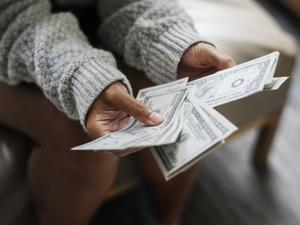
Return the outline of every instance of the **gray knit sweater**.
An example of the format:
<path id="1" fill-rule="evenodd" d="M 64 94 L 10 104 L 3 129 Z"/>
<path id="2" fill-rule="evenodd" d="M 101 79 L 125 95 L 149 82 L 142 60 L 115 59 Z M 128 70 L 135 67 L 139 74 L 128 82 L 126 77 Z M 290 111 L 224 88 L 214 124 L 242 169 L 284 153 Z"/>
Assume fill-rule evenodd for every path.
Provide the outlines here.
<path id="1" fill-rule="evenodd" d="M 34 82 L 41 88 L 46 97 L 70 118 L 81 121 L 84 127 L 87 112 L 95 99 L 105 87 L 118 80 L 124 83 L 130 92 L 130 85 L 126 77 L 116 67 L 116 63 L 112 54 L 103 50 L 93 48 L 79 28 L 76 18 L 71 13 L 51 13 L 51 3 L 47 0 L 0 0 L 0 80 L 15 86 L 21 82 Z M 99 37 L 109 50 L 123 57 L 126 63 L 138 69 L 143 70 L 150 79 L 157 83 L 168 82 L 175 79 L 177 66 L 184 51 L 191 45 L 200 40 L 188 15 L 177 5 L 175 0 L 98 0 L 98 12 L 103 22 L 99 27 Z M 75 2 L 79 3 L 85 0 L 58 0 L 63 3 Z"/>

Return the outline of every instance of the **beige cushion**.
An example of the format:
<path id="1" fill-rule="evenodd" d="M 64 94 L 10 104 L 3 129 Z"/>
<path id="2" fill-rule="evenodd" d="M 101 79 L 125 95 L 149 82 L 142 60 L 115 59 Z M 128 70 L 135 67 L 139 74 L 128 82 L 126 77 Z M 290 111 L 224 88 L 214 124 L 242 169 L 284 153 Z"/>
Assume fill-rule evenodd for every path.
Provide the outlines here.
<path id="1" fill-rule="evenodd" d="M 277 50 L 287 57 L 294 57 L 296 50 L 295 43 L 290 35 L 284 32 L 270 15 L 254 1 L 248 0 L 177 0 L 179 2 L 193 19 L 197 30 L 209 41 L 210 41 L 234 57 L 237 62 L 243 62 L 255 57 L 263 55 L 271 51 Z"/>

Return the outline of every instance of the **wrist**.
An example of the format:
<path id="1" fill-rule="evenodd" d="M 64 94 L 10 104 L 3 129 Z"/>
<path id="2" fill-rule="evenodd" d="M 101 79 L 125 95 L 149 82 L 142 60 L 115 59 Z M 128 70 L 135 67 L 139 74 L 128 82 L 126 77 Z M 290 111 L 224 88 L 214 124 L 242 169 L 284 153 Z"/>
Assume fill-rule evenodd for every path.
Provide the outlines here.
<path id="1" fill-rule="evenodd" d="M 90 59 L 81 64 L 76 70 L 76 67 L 73 71 L 69 71 L 71 75 L 72 99 L 74 99 L 76 108 L 72 110 L 75 110 L 78 115 L 80 121 L 84 129 L 86 129 L 86 118 L 89 111 L 96 99 L 100 96 L 103 91 L 113 83 L 118 81 L 123 83 L 126 87 L 127 91 L 131 93 L 131 87 L 129 82 L 125 75 L 120 72 L 117 68 L 102 61 L 96 58 L 90 58 Z"/>

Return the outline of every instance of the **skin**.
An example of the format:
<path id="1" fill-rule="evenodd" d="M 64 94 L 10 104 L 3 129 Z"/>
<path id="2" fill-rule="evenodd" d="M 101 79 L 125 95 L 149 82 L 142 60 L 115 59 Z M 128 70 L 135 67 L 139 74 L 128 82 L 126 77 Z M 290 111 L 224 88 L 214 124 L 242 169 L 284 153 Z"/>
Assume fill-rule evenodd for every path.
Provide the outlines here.
<path id="1" fill-rule="evenodd" d="M 6 105 L 0 108 L 0 123 L 4 124 L 25 134 L 35 142 L 35 148 L 31 153 L 28 163 L 27 173 L 29 186 L 32 194 L 40 225 L 87 225 L 97 209 L 103 201 L 114 180 L 117 170 L 119 158 L 111 153 L 95 152 L 78 152 L 70 151 L 70 148 L 123 127 L 129 115 L 148 125 L 155 125 L 162 122 L 163 118 L 156 114 L 150 109 L 140 103 L 127 93 L 126 89 L 121 83 L 117 82 L 112 84 L 96 99 L 89 112 L 86 121 L 87 133 L 85 133 L 79 123 L 69 119 L 55 108 L 42 94 L 39 89 L 31 85 L 21 85 L 15 88 L 0 82 L 0 105 Z M 146 149 L 135 154 L 138 171 L 144 180 L 152 200 L 154 210 L 158 218 L 162 223 L 171 224 L 178 220 L 181 214 L 194 183 L 197 172 L 197 165 L 169 182 L 165 182 L 150 152 Z M 178 68 L 178 77 L 188 76 L 193 79 L 206 75 L 220 69 L 227 68 L 235 64 L 232 58 L 206 43 L 199 43 L 190 47 L 183 56 Z M 133 89 L 140 89 L 139 85 L 136 81 L 132 80 Z"/>

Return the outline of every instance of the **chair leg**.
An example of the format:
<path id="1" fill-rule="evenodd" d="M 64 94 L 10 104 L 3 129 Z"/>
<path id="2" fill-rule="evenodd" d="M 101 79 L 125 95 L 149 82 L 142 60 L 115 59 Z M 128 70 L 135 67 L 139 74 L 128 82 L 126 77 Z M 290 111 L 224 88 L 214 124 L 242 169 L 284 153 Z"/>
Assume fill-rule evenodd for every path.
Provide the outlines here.
<path id="1" fill-rule="evenodd" d="M 272 144 L 274 136 L 275 136 L 282 112 L 282 110 L 279 110 L 279 111 L 272 113 L 267 117 L 267 121 L 265 125 L 261 127 L 260 131 L 254 150 L 253 158 L 253 162 L 256 167 L 260 169 L 262 169 L 266 168 L 268 155 L 271 149 Z"/>

